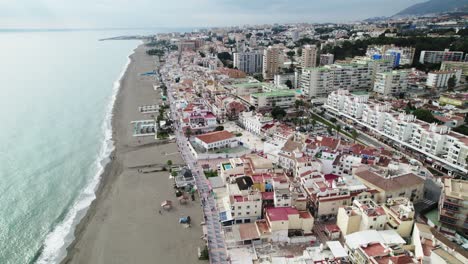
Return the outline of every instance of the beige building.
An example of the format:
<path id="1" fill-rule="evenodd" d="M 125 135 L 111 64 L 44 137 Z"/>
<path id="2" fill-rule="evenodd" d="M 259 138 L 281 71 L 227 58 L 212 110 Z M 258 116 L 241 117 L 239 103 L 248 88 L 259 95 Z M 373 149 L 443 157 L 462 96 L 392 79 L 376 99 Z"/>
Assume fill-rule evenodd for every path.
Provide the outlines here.
<path id="1" fill-rule="evenodd" d="M 361 200 L 354 200 L 353 206 L 342 207 L 338 209 L 337 224 L 342 232 L 344 236 L 355 232 L 367 230 L 384 230 L 387 222 L 387 217 L 383 208 L 370 199 L 363 199 Z"/>
<path id="2" fill-rule="evenodd" d="M 414 210 L 413 203 L 404 197 L 400 197 L 396 198 L 392 198 L 388 199 L 386 203 L 382 206 L 387 216 L 387 220 L 386 229 L 392 229 L 396 231 L 400 236 L 405 237 L 409 237 L 411 234 L 414 222 Z"/>
<path id="3" fill-rule="evenodd" d="M 444 185 L 443 190 L 440 197 L 439 206 L 439 220 L 442 225 L 451 229 L 458 229 L 466 234 L 468 232 L 468 228 L 466 223 L 468 222 L 468 181 L 464 180 L 448 178 L 444 180 Z"/>
<path id="4" fill-rule="evenodd" d="M 295 208 L 291 207 L 279 207 L 275 208 L 266 208 L 265 218 L 268 224 L 271 234 L 271 239 L 274 241 L 288 241 L 288 231 L 291 230 L 301 231 L 304 235 L 311 234 L 313 229 L 314 219 L 311 214 L 307 211 L 299 211 Z"/>
<path id="5" fill-rule="evenodd" d="M 423 199 L 424 191 L 424 180 L 418 176 L 412 173 L 408 173 L 400 175 L 388 175 L 388 172 L 382 172 L 380 175 L 376 172 L 371 171 L 366 167 L 360 167 L 355 169 L 353 173 L 358 180 L 365 184 L 369 188 L 377 190 L 375 201 L 379 203 L 385 203 L 389 198 L 404 197 L 408 198 L 412 202 L 418 201 Z"/>
<path id="6" fill-rule="evenodd" d="M 307 45 L 303 47 L 302 52 L 302 65 L 300 65 L 304 68 L 316 67 L 317 57 L 317 46 L 315 45 Z"/>
<path id="7" fill-rule="evenodd" d="M 282 65 L 284 60 L 282 52 L 282 50 L 278 47 L 271 46 L 264 50 L 263 61 L 263 78 L 267 80 L 270 80 L 274 78 L 274 75 L 279 73 L 281 65 Z"/>

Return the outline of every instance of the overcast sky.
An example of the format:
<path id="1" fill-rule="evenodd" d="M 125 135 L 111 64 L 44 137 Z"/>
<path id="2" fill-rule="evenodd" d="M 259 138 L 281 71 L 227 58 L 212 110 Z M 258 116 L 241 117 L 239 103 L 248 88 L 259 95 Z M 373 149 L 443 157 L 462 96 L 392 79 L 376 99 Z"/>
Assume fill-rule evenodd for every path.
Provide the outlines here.
<path id="1" fill-rule="evenodd" d="M 249 24 L 299 22 L 347 22 L 371 17 L 392 15 L 413 4 L 426 1 L 424 0 L 0 0 L 0 28 L 108 28 L 159 27 L 190 27 L 240 25 Z"/>

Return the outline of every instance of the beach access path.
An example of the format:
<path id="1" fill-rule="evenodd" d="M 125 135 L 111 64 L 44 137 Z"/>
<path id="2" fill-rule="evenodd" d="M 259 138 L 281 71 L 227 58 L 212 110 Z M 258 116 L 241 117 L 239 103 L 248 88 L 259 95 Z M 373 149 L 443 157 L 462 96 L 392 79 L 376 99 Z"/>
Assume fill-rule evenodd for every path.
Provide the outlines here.
<path id="1" fill-rule="evenodd" d="M 198 259 L 198 248 L 205 245 L 201 238 L 203 233 L 200 224 L 203 220 L 199 198 L 194 202 L 190 201 L 188 205 L 178 205 L 173 186 L 173 181 L 169 179 L 169 171 L 141 173 L 137 168 L 155 164 L 165 164 L 169 159 L 175 164 L 184 164 L 175 143 L 163 144 L 154 144 L 154 137 L 144 137 L 136 138 L 132 136 L 133 128 L 129 122 L 149 118 L 138 111 L 140 105 L 161 104 L 160 93 L 153 90 L 154 77 L 139 75 L 155 69 L 154 59 L 147 55 L 144 46 L 139 46 L 131 57 L 131 62 L 121 81 L 121 86 L 113 109 L 113 137 L 116 147 L 112 159 L 102 177 L 100 186 L 96 194 L 96 198 L 83 219 L 77 227 L 75 232 L 76 240 L 68 247 L 68 254 L 62 263 L 98 263 L 102 264 L 155 263 L 207 263 Z M 161 202 L 165 200 L 172 200 L 175 208 L 169 212 L 163 211 L 159 213 Z M 193 225 L 190 229 L 178 223 L 179 217 L 191 216 Z"/>

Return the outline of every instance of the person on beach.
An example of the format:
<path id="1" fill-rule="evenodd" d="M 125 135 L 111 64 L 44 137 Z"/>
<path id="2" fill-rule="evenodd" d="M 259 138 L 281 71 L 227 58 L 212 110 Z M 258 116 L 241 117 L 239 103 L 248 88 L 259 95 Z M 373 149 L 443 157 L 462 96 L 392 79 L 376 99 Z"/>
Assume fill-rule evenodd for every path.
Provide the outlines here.
<path id="1" fill-rule="evenodd" d="M 159 214 L 162 215 L 162 211 L 160 210 L 159 209 Z"/>

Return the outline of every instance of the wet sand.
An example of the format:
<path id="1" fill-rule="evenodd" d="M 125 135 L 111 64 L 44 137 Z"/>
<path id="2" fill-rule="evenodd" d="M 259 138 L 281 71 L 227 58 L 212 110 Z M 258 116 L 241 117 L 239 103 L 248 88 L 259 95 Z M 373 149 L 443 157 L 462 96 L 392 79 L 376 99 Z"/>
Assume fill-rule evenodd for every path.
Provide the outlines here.
<path id="1" fill-rule="evenodd" d="M 131 62 L 121 81 L 121 87 L 114 106 L 113 115 L 113 137 L 116 148 L 113 154 L 114 158 L 107 167 L 102 177 L 96 200 L 92 204 L 86 215 L 76 228 L 74 242 L 69 246 L 67 256 L 61 263 L 113 263 L 206 263 L 197 259 L 197 248 L 203 246 L 201 225 L 202 214 L 198 196 L 196 202 L 191 202 L 187 205 L 179 205 L 174 193 L 173 181 L 169 179 L 169 172 L 139 173 L 137 168 L 131 167 L 153 164 L 166 164 L 167 160 L 172 160 L 174 164 L 183 164 L 175 143 L 162 144 L 152 144 L 155 140 L 151 137 L 137 139 L 132 136 L 133 128 L 129 122 L 136 120 L 151 119 L 150 115 L 142 115 L 137 106 L 160 103 L 159 91 L 154 92 L 152 77 L 139 77 L 140 73 L 154 70 L 155 65 L 151 57 L 146 55 L 144 46 L 139 46 L 131 57 Z M 165 199 L 172 200 L 175 205 L 173 210 L 159 214 L 160 204 Z M 179 217 L 188 215 L 193 219 L 191 228 L 186 228 L 178 223 Z"/>

